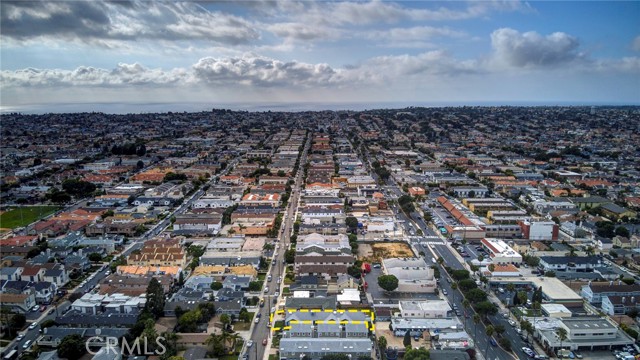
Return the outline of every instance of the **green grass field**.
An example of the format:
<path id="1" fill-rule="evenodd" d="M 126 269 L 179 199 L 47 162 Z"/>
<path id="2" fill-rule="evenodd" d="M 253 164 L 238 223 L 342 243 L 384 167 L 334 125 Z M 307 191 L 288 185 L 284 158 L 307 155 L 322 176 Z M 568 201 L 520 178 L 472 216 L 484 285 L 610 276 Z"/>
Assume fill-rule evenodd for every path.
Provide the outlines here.
<path id="1" fill-rule="evenodd" d="M 52 206 L 29 206 L 25 207 L 13 208 L 4 213 L 0 214 L 0 228 L 8 228 L 12 229 L 25 226 L 57 211 L 60 207 Z"/>

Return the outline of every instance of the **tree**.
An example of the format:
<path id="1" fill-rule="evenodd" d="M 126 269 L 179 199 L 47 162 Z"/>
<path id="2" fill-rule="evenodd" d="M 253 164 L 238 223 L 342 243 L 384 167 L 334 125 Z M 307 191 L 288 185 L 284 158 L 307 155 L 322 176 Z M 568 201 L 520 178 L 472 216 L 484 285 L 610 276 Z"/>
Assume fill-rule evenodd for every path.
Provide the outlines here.
<path id="1" fill-rule="evenodd" d="M 188 179 L 187 178 L 186 174 L 177 174 L 172 172 L 168 172 L 165 176 L 164 175 L 163 182 L 176 181 L 185 181 Z"/>
<path id="2" fill-rule="evenodd" d="M 91 253 L 88 255 L 88 259 L 93 262 L 98 262 L 102 260 L 102 256 L 98 253 L 97 253 L 93 252 L 95 253 Z"/>
<path id="3" fill-rule="evenodd" d="M 64 337 L 60 343 L 57 348 L 57 353 L 59 357 L 64 358 L 71 360 L 78 359 L 84 355 L 86 351 L 85 342 L 81 335 L 77 334 L 72 334 Z"/>
<path id="4" fill-rule="evenodd" d="M 213 282 L 212 282 L 210 286 L 212 290 L 217 290 L 215 291 L 222 289 L 223 285 L 221 282 L 217 281 Z"/>
<path id="5" fill-rule="evenodd" d="M 225 329 L 226 329 L 231 322 L 230 316 L 226 314 L 222 314 L 219 319 L 220 321 L 223 325 Z"/>
<path id="6" fill-rule="evenodd" d="M 485 330 L 485 332 L 488 338 L 491 338 L 493 335 L 495 331 L 494 327 L 492 325 L 488 325 Z M 487 343 L 485 353 L 485 358 L 488 359 L 488 357 L 489 341 L 487 341 Z"/>
<path id="7" fill-rule="evenodd" d="M 486 317 L 488 315 L 493 315 L 497 314 L 498 310 L 494 304 L 488 301 L 483 301 L 476 304 L 475 308 L 478 313 Z"/>
<path id="8" fill-rule="evenodd" d="M 467 270 L 454 270 L 451 274 L 452 278 L 457 281 L 461 281 L 462 280 L 467 279 L 471 276 L 469 276 L 469 271 Z"/>
<path id="9" fill-rule="evenodd" d="M 348 216 L 345 220 L 345 225 L 352 231 L 356 230 L 358 225 L 358 223 L 357 218 L 356 218 L 352 216 Z"/>
<path id="10" fill-rule="evenodd" d="M 403 345 L 406 347 L 411 346 L 411 338 L 410 331 L 407 330 L 405 333 L 403 340 Z"/>
<path id="11" fill-rule="evenodd" d="M 392 275 L 383 275 L 378 277 L 378 283 L 379 287 L 389 292 L 394 291 L 398 286 L 398 280 L 396 276 Z"/>
<path id="12" fill-rule="evenodd" d="M 498 342 L 502 348 L 503 348 L 507 351 L 511 351 L 511 342 L 508 338 L 504 337 L 501 337 Z"/>
<path id="13" fill-rule="evenodd" d="M 285 257 L 284 255 L 285 261 L 289 264 L 293 264 L 295 261 L 295 249 L 290 249 L 285 252 Z"/>
<path id="14" fill-rule="evenodd" d="M 211 334 L 211 335 L 208 339 L 207 337 L 206 343 L 211 346 L 211 351 L 214 356 L 219 357 L 225 355 L 225 351 L 221 336 L 216 334 Z"/>
<path id="15" fill-rule="evenodd" d="M 548 270 L 550 271 L 546 271 L 544 275 L 546 277 L 555 277 L 556 275 L 554 271 Z"/>
<path id="16" fill-rule="evenodd" d="M 629 231 L 626 227 L 622 226 L 618 226 L 615 230 L 615 235 L 628 238 L 630 235 Z"/>
<path id="17" fill-rule="evenodd" d="M 526 304 L 528 299 L 528 296 L 526 292 L 522 291 L 518 293 L 517 292 L 517 296 L 520 304 Z"/>
<path id="18" fill-rule="evenodd" d="M 164 295 L 164 291 L 162 286 L 159 281 L 155 278 L 151 278 L 148 285 L 146 295 L 146 300 L 145 309 L 155 316 L 156 318 L 162 316 L 164 312 L 165 299 Z"/>
<path id="19" fill-rule="evenodd" d="M 456 283 L 452 283 L 451 286 L 453 298 L 453 302 L 455 303 L 455 299 L 458 287 L 458 284 Z"/>
<path id="20" fill-rule="evenodd" d="M 406 351 L 403 360 L 428 360 L 430 359 L 430 355 L 429 351 L 422 347 L 418 348 L 412 349 Z"/>
<path id="21" fill-rule="evenodd" d="M 259 291 L 262 287 L 262 282 L 260 281 L 251 281 L 249 284 L 249 291 L 254 291 L 252 292 Z"/>
<path id="22" fill-rule="evenodd" d="M 477 338 L 477 329 L 478 325 L 481 321 L 481 317 L 478 313 L 474 314 L 472 320 L 473 318 L 474 326 L 474 339 Z"/>
<path id="23" fill-rule="evenodd" d="M 470 307 L 470 301 L 466 299 L 465 298 L 462 302 L 462 305 L 465 310 L 465 316 Z M 467 316 L 464 317 L 464 325 L 466 329 L 466 322 Z"/>
<path id="24" fill-rule="evenodd" d="M 141 160 L 139 160 L 136 165 L 137 169 L 143 169 L 144 167 L 144 162 Z"/>
<path id="25" fill-rule="evenodd" d="M 62 183 L 62 187 L 64 191 L 71 195 L 81 197 L 85 197 L 90 195 L 96 190 L 96 186 L 93 183 L 77 179 L 67 179 Z"/>
<path id="26" fill-rule="evenodd" d="M 560 327 L 556 329 L 556 334 L 558 338 L 560 341 L 560 348 L 562 348 L 562 344 L 567 338 L 567 336 L 568 334 L 566 329 L 562 327 Z"/>
<path id="27" fill-rule="evenodd" d="M 478 288 L 476 288 L 469 290 L 465 295 L 466 299 L 467 299 L 472 303 L 476 304 L 485 301 L 487 298 L 487 293 L 482 290 Z"/>
<path id="28" fill-rule="evenodd" d="M 387 340 L 384 336 L 380 336 L 378 339 L 378 345 L 381 351 L 383 352 L 386 350 L 387 346 Z"/>
<path id="29" fill-rule="evenodd" d="M 9 320 L 8 323 L 9 328 L 15 332 L 18 331 L 24 327 L 26 323 L 26 316 L 23 314 L 13 314 Z"/>
<path id="30" fill-rule="evenodd" d="M 473 289 L 477 288 L 477 286 L 474 280 L 470 279 L 466 279 L 458 282 L 458 286 L 461 290 L 464 294 L 465 293 L 470 290 Z"/>
<path id="31" fill-rule="evenodd" d="M 41 330 L 42 329 L 50 327 L 58 325 L 57 324 L 54 319 L 49 319 L 44 321 L 43 321 L 40 326 Z"/>

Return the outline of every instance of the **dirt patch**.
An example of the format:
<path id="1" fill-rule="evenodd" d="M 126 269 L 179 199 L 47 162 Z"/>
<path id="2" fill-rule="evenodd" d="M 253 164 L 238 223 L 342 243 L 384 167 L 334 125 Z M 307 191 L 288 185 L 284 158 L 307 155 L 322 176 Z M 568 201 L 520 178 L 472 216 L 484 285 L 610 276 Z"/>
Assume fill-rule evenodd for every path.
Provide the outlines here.
<path id="1" fill-rule="evenodd" d="M 380 262 L 384 259 L 389 258 L 406 258 L 415 257 L 415 255 L 407 243 L 374 243 L 372 244 L 360 244 L 358 251 L 358 255 L 361 260 L 367 262 Z"/>
<path id="2" fill-rule="evenodd" d="M 377 339 L 381 336 L 385 337 L 387 341 L 387 347 L 392 348 L 396 348 L 401 349 L 405 348 L 403 343 L 404 339 L 404 336 L 395 336 L 394 332 L 389 329 L 389 322 L 377 322 L 375 331 Z M 427 349 L 431 349 L 431 342 L 428 335 L 428 332 L 425 332 L 423 336 L 420 336 L 417 341 L 412 336 L 411 341 L 411 345 L 415 348 L 424 347 Z"/>

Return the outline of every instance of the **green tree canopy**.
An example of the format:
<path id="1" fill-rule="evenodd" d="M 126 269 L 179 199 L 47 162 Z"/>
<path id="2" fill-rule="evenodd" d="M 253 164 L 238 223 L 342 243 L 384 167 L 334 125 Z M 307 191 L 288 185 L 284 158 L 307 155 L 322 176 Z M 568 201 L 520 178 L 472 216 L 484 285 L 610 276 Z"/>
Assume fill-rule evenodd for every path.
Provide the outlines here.
<path id="1" fill-rule="evenodd" d="M 386 291 L 394 291 L 398 286 L 398 280 L 396 276 L 392 275 L 383 275 L 378 277 L 378 285 L 383 289 Z"/>
<path id="2" fill-rule="evenodd" d="M 80 358 L 86 351 L 85 342 L 81 335 L 77 334 L 72 334 L 64 337 L 61 342 L 57 348 L 57 353 L 59 357 L 64 358 L 71 360 L 75 360 Z"/>
<path id="3" fill-rule="evenodd" d="M 148 285 L 146 295 L 146 300 L 145 309 L 147 310 L 157 318 L 163 315 L 165 302 L 164 291 L 159 281 L 155 278 L 151 278 Z"/>
<path id="4" fill-rule="evenodd" d="M 403 360 L 428 360 L 430 359 L 430 355 L 429 351 L 422 347 L 420 348 L 416 348 L 408 350 L 405 353 Z"/>
<path id="5" fill-rule="evenodd" d="M 62 183 L 62 187 L 64 191 L 71 195 L 81 197 L 85 197 L 90 195 L 96 190 L 96 186 L 93 183 L 77 179 L 67 179 Z"/>
<path id="6" fill-rule="evenodd" d="M 213 281 L 210 286 L 212 290 L 217 290 L 215 291 L 222 289 L 223 285 L 222 283 L 218 281 Z"/>

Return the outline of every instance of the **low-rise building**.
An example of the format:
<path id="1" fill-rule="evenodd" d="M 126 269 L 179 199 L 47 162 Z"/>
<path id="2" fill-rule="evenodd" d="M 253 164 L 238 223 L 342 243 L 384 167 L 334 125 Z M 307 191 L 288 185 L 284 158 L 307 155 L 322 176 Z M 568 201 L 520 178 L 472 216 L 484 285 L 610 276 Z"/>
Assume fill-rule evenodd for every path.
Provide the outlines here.
<path id="1" fill-rule="evenodd" d="M 522 261 L 522 256 L 514 250 L 507 244 L 503 240 L 494 238 L 483 238 L 481 241 L 482 246 L 486 249 L 490 257 L 495 264 L 507 264 L 511 263 L 516 264 L 520 264 Z"/>
<path id="2" fill-rule="evenodd" d="M 636 341 L 607 319 L 593 316 L 560 318 L 553 321 L 542 322 L 535 321 L 536 335 L 543 347 L 556 351 L 561 348 L 567 348 L 571 350 L 581 350 L 610 349 L 615 346 L 631 345 Z M 557 328 L 564 328 L 567 334 L 567 338 L 561 341 L 557 335 Z"/>
<path id="3" fill-rule="evenodd" d="M 601 304 L 604 297 L 615 296 L 635 297 L 636 299 L 640 299 L 640 285 L 636 284 L 627 285 L 626 283 L 610 281 L 611 282 L 597 283 L 589 282 L 589 284 L 582 286 L 581 295 L 585 300 L 592 304 L 597 305 Z"/>
<path id="4" fill-rule="evenodd" d="M 452 309 L 448 302 L 443 300 L 434 300 L 416 301 L 410 300 L 412 301 L 400 301 L 399 304 L 400 313 L 403 318 L 445 318 Z"/>

